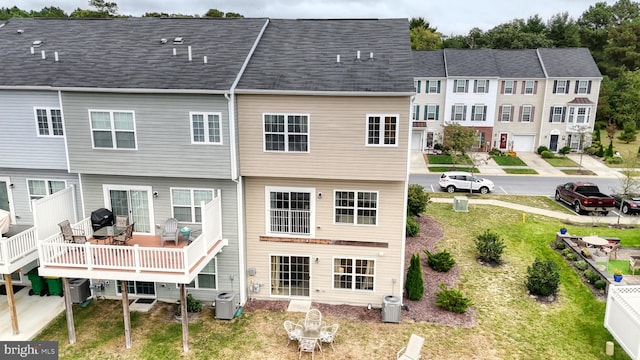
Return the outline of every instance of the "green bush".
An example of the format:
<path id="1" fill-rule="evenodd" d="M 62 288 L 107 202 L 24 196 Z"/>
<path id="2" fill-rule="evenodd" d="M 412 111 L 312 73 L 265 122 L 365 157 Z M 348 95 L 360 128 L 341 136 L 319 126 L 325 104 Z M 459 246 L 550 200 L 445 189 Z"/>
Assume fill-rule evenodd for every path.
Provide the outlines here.
<path id="1" fill-rule="evenodd" d="M 566 259 L 570 261 L 576 261 L 577 259 L 577 255 L 574 253 L 572 252 L 566 255 Z"/>
<path id="2" fill-rule="evenodd" d="M 560 281 L 560 276 L 557 264 L 551 260 L 547 260 L 541 261 L 540 259 L 536 258 L 533 264 L 527 268 L 528 275 L 526 284 L 527 288 L 531 294 L 543 296 L 549 296 L 557 293 Z"/>
<path id="3" fill-rule="evenodd" d="M 559 250 L 564 250 L 566 248 L 566 244 L 562 241 L 560 240 L 555 243 L 555 248 Z"/>
<path id="4" fill-rule="evenodd" d="M 588 267 L 588 265 L 586 261 L 584 260 L 580 260 L 575 263 L 575 266 L 578 270 L 583 271 L 587 269 Z"/>
<path id="5" fill-rule="evenodd" d="M 417 236 L 420 230 L 419 224 L 417 222 L 413 217 L 408 215 L 407 217 L 406 224 L 406 235 L 410 237 L 414 237 Z"/>
<path id="6" fill-rule="evenodd" d="M 604 156 L 605 158 L 609 157 L 613 157 L 614 153 L 612 141 L 610 139 L 610 142 L 607 148 L 604 152 Z"/>
<path id="7" fill-rule="evenodd" d="M 440 272 L 447 272 L 455 265 L 455 261 L 449 252 L 445 250 L 435 253 L 431 253 L 427 250 L 423 250 L 428 259 L 428 265 L 434 270 Z"/>
<path id="8" fill-rule="evenodd" d="M 415 301 L 419 300 L 423 297 L 424 291 L 424 284 L 422 274 L 422 267 L 419 254 L 415 253 L 411 257 L 409 269 L 407 271 L 406 281 L 405 286 L 408 296 L 409 300 Z"/>
<path id="9" fill-rule="evenodd" d="M 600 290 L 605 288 L 606 286 L 606 282 L 604 280 L 600 279 L 596 281 L 595 280 L 594 286 L 595 288 Z"/>
<path id="10" fill-rule="evenodd" d="M 497 233 L 494 233 L 486 229 L 485 232 L 477 236 L 475 240 L 476 246 L 482 260 L 489 262 L 493 262 L 499 265 L 502 261 L 501 256 L 505 247 L 504 241 L 500 237 Z"/>
<path id="11" fill-rule="evenodd" d="M 492 148 L 489 152 L 488 154 L 491 156 L 499 156 L 503 155 L 502 151 L 496 148 Z"/>
<path id="12" fill-rule="evenodd" d="M 584 270 L 583 274 L 587 280 L 590 284 L 594 284 L 596 281 L 600 279 L 600 276 L 591 269 L 588 269 Z"/>
<path id="13" fill-rule="evenodd" d="M 607 164 L 620 164 L 624 163 L 624 159 L 621 157 L 607 157 L 605 160 Z"/>
<path id="14" fill-rule="evenodd" d="M 429 202 L 429 195 L 424 189 L 422 185 L 416 184 L 410 184 L 408 188 L 407 207 L 409 214 L 414 216 L 418 216 L 426 210 L 427 205 Z"/>
<path id="15" fill-rule="evenodd" d="M 443 150 L 443 145 L 439 143 L 435 143 L 433 147 L 436 150 Z"/>
<path id="16" fill-rule="evenodd" d="M 559 151 L 559 153 L 561 153 L 563 155 L 569 154 L 571 152 L 571 148 L 567 146 L 562 147 Z"/>
<path id="17" fill-rule="evenodd" d="M 444 284 L 439 284 L 440 291 L 436 293 L 436 300 L 435 304 L 440 307 L 446 310 L 456 313 L 465 313 L 470 305 L 471 305 L 471 301 L 462 294 L 459 290 L 453 289 L 447 289 Z"/>
<path id="18" fill-rule="evenodd" d="M 599 146 L 592 145 L 592 146 L 587 147 L 583 149 L 583 151 L 585 154 L 592 155 L 596 155 L 599 149 Z"/>
<path id="19" fill-rule="evenodd" d="M 603 144 L 599 144 L 598 149 L 595 155 L 599 157 L 603 157 L 604 155 L 604 149 L 602 145 Z"/>
<path id="20" fill-rule="evenodd" d="M 582 256 L 584 256 L 586 258 L 590 257 L 591 254 L 590 253 L 588 249 L 584 248 L 582 248 L 581 251 Z"/>
<path id="21" fill-rule="evenodd" d="M 539 146 L 536 151 L 539 155 L 543 155 L 541 154 L 545 151 L 549 151 L 549 148 L 545 146 Z"/>
<path id="22" fill-rule="evenodd" d="M 565 248 L 562 252 L 563 256 L 568 256 L 568 255 L 573 253 L 573 251 L 569 248 Z"/>
<path id="23" fill-rule="evenodd" d="M 193 298 L 192 294 L 188 293 L 186 298 L 187 300 L 187 312 L 191 313 L 198 312 L 202 311 L 202 301 L 197 299 Z M 182 310 L 180 301 L 178 301 L 177 304 L 177 308 L 175 314 L 177 316 L 181 316 L 181 310 Z"/>
<path id="24" fill-rule="evenodd" d="M 553 158 L 555 157 L 554 153 L 548 150 L 541 152 L 542 159 L 543 158 Z"/>

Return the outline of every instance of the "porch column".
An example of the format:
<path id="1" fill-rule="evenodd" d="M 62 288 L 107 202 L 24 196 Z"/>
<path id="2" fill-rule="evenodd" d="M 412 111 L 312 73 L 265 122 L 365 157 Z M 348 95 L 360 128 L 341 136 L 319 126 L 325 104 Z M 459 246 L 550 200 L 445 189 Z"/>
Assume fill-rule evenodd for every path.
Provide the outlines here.
<path id="1" fill-rule="evenodd" d="M 12 328 L 13 334 L 15 335 L 19 334 L 19 330 L 16 309 L 15 300 L 13 291 L 11 274 L 4 274 L 4 278 L 9 309 Z"/>
<path id="2" fill-rule="evenodd" d="M 130 314 L 129 307 L 128 293 L 127 286 L 127 282 L 123 280 L 121 283 L 121 287 L 123 310 L 123 315 L 125 331 L 125 345 L 128 350 L 132 347 L 131 334 Z"/>
<path id="3" fill-rule="evenodd" d="M 73 312 L 72 308 L 71 293 L 68 278 L 64 277 L 62 279 L 64 299 L 65 306 L 68 331 L 69 339 L 69 343 L 72 345 L 76 343 L 76 339 L 75 332 Z"/>
<path id="4" fill-rule="evenodd" d="M 180 286 L 180 301 L 182 321 L 183 348 L 183 352 L 186 353 L 189 351 L 188 340 L 188 317 L 187 306 L 186 289 L 185 284 L 181 283 Z"/>

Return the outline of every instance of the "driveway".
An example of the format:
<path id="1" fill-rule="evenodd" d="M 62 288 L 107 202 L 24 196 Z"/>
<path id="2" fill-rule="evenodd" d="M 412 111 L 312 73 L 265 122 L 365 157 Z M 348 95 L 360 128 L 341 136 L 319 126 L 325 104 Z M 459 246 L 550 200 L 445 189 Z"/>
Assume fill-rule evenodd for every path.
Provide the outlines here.
<path id="1" fill-rule="evenodd" d="M 14 294 L 17 316 L 18 320 L 19 334 L 14 335 L 12 329 L 7 296 L 5 295 L 0 295 L 0 339 L 7 341 L 28 341 L 33 339 L 52 320 L 64 311 L 64 298 L 59 296 L 47 296 L 41 297 L 37 295 L 29 296 L 30 286 L 26 286 Z"/>

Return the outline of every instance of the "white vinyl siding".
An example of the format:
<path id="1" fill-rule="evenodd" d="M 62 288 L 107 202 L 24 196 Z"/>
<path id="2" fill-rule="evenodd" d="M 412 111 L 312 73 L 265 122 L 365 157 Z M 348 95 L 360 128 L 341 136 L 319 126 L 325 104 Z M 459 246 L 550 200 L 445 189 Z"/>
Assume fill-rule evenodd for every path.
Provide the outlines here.
<path id="1" fill-rule="evenodd" d="M 378 193 L 369 191 L 356 191 L 336 190 L 334 193 L 334 203 L 335 223 L 340 224 L 371 225 L 377 225 Z"/>
<path id="2" fill-rule="evenodd" d="M 133 111 L 115 111 L 89 110 L 91 128 L 93 144 L 93 148 L 116 149 L 137 149 L 136 140 L 135 121 Z"/>
<path id="3" fill-rule="evenodd" d="M 287 152 L 309 152 L 309 115 L 299 114 L 263 114 L 264 124 L 264 151 Z"/>
<path id="4" fill-rule="evenodd" d="M 191 126 L 191 132 L 192 136 L 191 141 L 194 144 L 222 144 L 222 136 L 221 113 L 204 113 L 190 112 Z"/>
<path id="5" fill-rule="evenodd" d="M 60 137 L 64 135 L 62 118 L 60 109 L 48 108 L 34 108 L 35 115 L 37 127 L 37 136 L 42 137 Z"/>
<path id="6" fill-rule="evenodd" d="M 339 289 L 374 291 L 375 273 L 375 260 L 368 259 L 348 258 L 333 258 L 333 289 Z"/>
<path id="7" fill-rule="evenodd" d="M 203 200 L 206 204 L 213 199 L 213 189 L 201 189 L 179 188 L 171 188 L 171 200 L 172 214 L 179 222 L 190 223 L 202 223 L 201 212 L 201 203 Z"/>
<path id="8" fill-rule="evenodd" d="M 396 146 L 397 144 L 398 128 L 398 115 L 367 115 L 367 145 Z"/>

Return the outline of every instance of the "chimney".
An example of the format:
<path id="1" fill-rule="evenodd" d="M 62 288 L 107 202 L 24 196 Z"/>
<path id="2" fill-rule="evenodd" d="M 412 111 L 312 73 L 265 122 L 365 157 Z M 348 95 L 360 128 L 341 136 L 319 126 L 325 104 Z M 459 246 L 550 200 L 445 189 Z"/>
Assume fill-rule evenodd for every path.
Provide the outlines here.
<path id="1" fill-rule="evenodd" d="M 192 47 L 190 46 L 188 46 L 188 61 L 191 62 L 192 60 Z"/>
<path id="2" fill-rule="evenodd" d="M 56 50 L 54 53 L 54 58 L 55 62 L 58 62 L 59 60 L 58 52 Z"/>
<path id="3" fill-rule="evenodd" d="M 340 57 L 339 53 L 336 57 L 336 62 L 339 63 L 340 63 Z"/>
<path id="4" fill-rule="evenodd" d="M 43 60 L 47 58 L 46 57 L 45 50 L 42 50 L 41 52 L 41 56 Z"/>
<path id="5" fill-rule="evenodd" d="M 177 54 L 177 49 L 175 48 L 173 48 L 173 56 L 176 56 Z"/>

